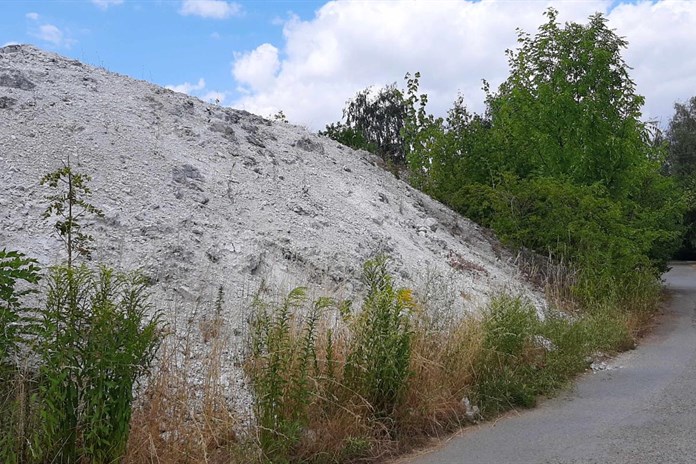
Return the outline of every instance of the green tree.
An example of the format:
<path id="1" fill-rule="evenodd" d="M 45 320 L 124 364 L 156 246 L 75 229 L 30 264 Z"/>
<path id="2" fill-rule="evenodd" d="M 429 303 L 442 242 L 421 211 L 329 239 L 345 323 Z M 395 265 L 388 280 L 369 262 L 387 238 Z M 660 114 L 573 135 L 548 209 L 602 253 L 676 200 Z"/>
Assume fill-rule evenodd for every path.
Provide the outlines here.
<path id="1" fill-rule="evenodd" d="M 645 124 L 640 119 L 644 98 L 637 93 L 622 54 L 628 43 L 608 27 L 606 18 L 599 14 L 591 16 L 587 25 L 575 23 L 558 24 L 556 10 L 551 8 L 544 13 L 548 19 L 534 36 L 518 30 L 518 49 L 507 51 L 511 74 L 495 93 L 488 92 L 487 102 L 492 119 L 493 134 L 500 171 L 509 171 L 521 177 L 538 176 L 567 177 L 571 182 L 588 185 L 599 181 L 614 194 L 625 192 L 632 179 L 634 169 L 643 163 L 653 146 L 647 143 L 649 133 Z"/>
<path id="2" fill-rule="evenodd" d="M 696 95 L 688 101 L 684 103 L 675 103 L 674 107 L 675 112 L 670 121 L 667 132 L 667 138 L 669 145 L 669 154 L 667 160 L 670 173 L 679 177 L 684 177 L 696 175 Z"/>
<path id="3" fill-rule="evenodd" d="M 289 122 L 287 118 L 282 109 L 276 113 L 271 116 L 272 121 L 288 124 Z"/>
<path id="4" fill-rule="evenodd" d="M 675 112 L 670 121 L 666 135 L 669 150 L 666 163 L 668 171 L 685 191 L 688 209 L 684 219 L 687 229 L 680 253 L 681 257 L 696 257 L 696 97 L 692 97 L 688 102 L 675 104 Z"/>
<path id="5" fill-rule="evenodd" d="M 420 73 L 411 74 L 407 73 L 405 77 L 407 85 L 407 118 L 402 134 L 405 141 L 406 155 L 410 172 L 410 183 L 434 197 L 445 202 L 465 184 L 478 182 L 488 183 L 497 167 L 491 163 L 487 146 L 489 137 L 490 119 L 486 116 L 468 112 L 461 94 L 455 101 L 446 118 L 437 118 L 425 111 L 428 101 L 427 94 L 418 94 Z"/>
<path id="6" fill-rule="evenodd" d="M 322 134 L 354 148 L 367 150 L 382 157 L 385 161 L 400 165 L 405 164 L 404 142 L 401 134 L 406 118 L 406 104 L 404 100 L 402 91 L 397 88 L 395 83 L 377 90 L 376 94 L 370 87 L 357 93 L 353 99 L 349 101 L 343 111 L 343 122 L 334 123 L 326 126 L 326 130 Z"/>
<path id="7" fill-rule="evenodd" d="M 685 200 L 673 180 L 662 174 L 666 154 L 663 144 L 657 143 L 650 126 L 640 120 L 643 98 L 637 92 L 621 53 L 628 44 L 609 29 L 605 18 L 598 14 L 590 17 L 587 24 L 558 24 L 556 10 L 546 11 L 547 20 L 535 35 L 518 32 L 519 48 L 507 52 L 511 73 L 495 93 L 484 83 L 488 107 L 485 115 L 470 115 L 459 98 L 445 120 L 433 117 L 425 111 L 426 96 L 417 96 L 417 79 L 408 78 L 406 135 L 409 165 L 415 185 L 471 218 L 494 229 L 507 243 L 572 260 L 574 265 L 586 268 L 601 265 L 607 272 L 583 274 L 603 279 L 627 276 L 637 270 L 654 273 L 662 269 L 679 242 Z"/>
<path id="8" fill-rule="evenodd" d="M 58 234 L 65 244 L 67 253 L 67 267 L 73 267 L 73 253 L 88 257 L 90 256 L 90 243 L 93 239 L 90 235 L 83 233 L 80 220 L 90 213 L 103 218 L 103 212 L 86 201 L 91 192 L 87 184 L 91 179 L 88 175 L 73 172 L 69 159 L 67 163 L 61 168 L 44 176 L 40 181 L 41 185 L 46 185 L 59 191 L 46 197 L 50 204 L 42 216 L 46 219 L 55 216 L 59 217 L 54 226 Z"/>
<path id="9" fill-rule="evenodd" d="M 410 176 L 409 180 L 413 185 L 436 197 L 439 191 L 435 186 L 438 182 L 439 173 L 436 166 L 449 164 L 451 169 L 449 151 L 446 146 L 445 131 L 442 118 L 436 118 L 426 111 L 428 100 L 427 94 L 419 94 L 420 79 L 421 74 L 417 72 L 412 75 L 408 72 L 405 76 L 406 84 L 406 119 L 401 134 L 404 140 L 405 155 L 410 171 Z"/>

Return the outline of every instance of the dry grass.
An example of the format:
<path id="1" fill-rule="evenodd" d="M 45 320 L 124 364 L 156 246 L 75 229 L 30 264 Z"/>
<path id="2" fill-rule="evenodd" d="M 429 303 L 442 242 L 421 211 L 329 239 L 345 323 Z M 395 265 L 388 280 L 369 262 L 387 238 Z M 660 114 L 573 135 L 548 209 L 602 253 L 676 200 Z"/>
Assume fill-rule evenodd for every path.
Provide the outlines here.
<path id="1" fill-rule="evenodd" d="M 0 430 L 6 434 L 0 437 L 0 462 L 4 459 L 20 462 L 28 461 L 30 454 L 30 444 L 32 440 L 32 433 L 38 426 L 38 419 L 35 409 L 36 405 L 31 398 L 36 392 L 36 378 L 27 367 L 19 368 L 10 368 L 4 365 L 0 365 L 0 421 Z"/>
<path id="2" fill-rule="evenodd" d="M 523 276 L 536 287 L 544 290 L 547 302 L 550 306 L 571 314 L 581 311 L 579 303 L 573 293 L 573 288 L 578 282 L 578 272 L 562 259 L 556 260 L 550 255 L 545 257 L 528 250 L 519 250 L 514 262 L 515 266 L 519 268 Z"/>
<path id="3" fill-rule="evenodd" d="M 500 375 L 514 375 L 498 384 L 496 367 L 484 367 L 491 355 L 491 348 L 486 346 L 486 325 L 481 318 L 473 315 L 455 316 L 450 306 L 455 297 L 438 300 L 438 308 L 428 306 L 428 300 L 418 302 L 414 312 L 410 350 L 410 374 L 401 398 L 392 415 L 378 417 L 369 402 L 350 387 L 350 381 L 344 378 L 352 344 L 351 322 L 332 310 L 322 315 L 318 323 L 314 340 L 315 361 L 308 372 L 307 387 L 310 391 L 307 412 L 298 440 L 288 449 L 287 462 L 320 463 L 374 462 L 404 453 L 435 438 L 442 437 L 478 418 L 472 414 L 470 399 L 484 401 L 479 383 L 489 373 L 489 388 L 500 388 L 500 397 L 505 397 L 507 390 L 527 381 L 526 364 L 532 370 L 545 368 L 537 389 L 545 394 L 582 369 L 586 343 L 582 337 L 591 337 L 590 343 L 617 350 L 632 348 L 632 337 L 645 328 L 657 302 L 649 282 L 636 282 L 635 290 L 627 291 L 621 307 L 586 316 L 571 292 L 578 276 L 564 265 L 526 259 L 523 265 L 528 278 L 545 289 L 551 305 L 572 316 L 538 328 L 568 354 L 553 353 L 552 357 L 538 344 L 527 342 L 524 353 L 518 357 L 514 369 L 501 365 Z M 258 444 L 258 427 L 252 425 L 242 440 L 234 433 L 242 429 L 230 404 L 220 370 L 226 332 L 219 320 L 202 321 L 199 328 L 208 350 L 202 359 L 193 359 L 171 341 L 162 348 L 160 366 L 152 373 L 134 411 L 126 463 L 250 463 L 264 460 Z M 291 347 L 302 342 L 304 318 L 292 316 Z M 203 382 L 193 385 L 189 372 L 195 364 L 205 362 Z M 430 293 L 451 290 L 445 281 L 432 281 Z M 298 359 L 288 363 L 290 371 L 302 368 Z M 587 334 L 575 336 L 570 327 L 575 324 L 580 335 L 585 325 Z M 247 359 L 247 369 L 254 369 L 253 362 Z M 507 407 L 527 404 L 510 402 Z"/>
<path id="4" fill-rule="evenodd" d="M 221 363 L 225 342 L 223 337 L 217 336 L 209 340 L 206 352 L 201 360 L 192 359 L 190 352 L 180 347 L 172 335 L 162 345 L 158 364 L 147 378 L 146 385 L 134 408 L 127 452 L 124 462 L 133 464 L 152 463 L 182 464 L 195 463 L 232 463 L 240 452 L 240 445 L 236 438 L 237 418 L 224 394 L 229 387 L 223 384 L 221 374 Z M 196 363 L 204 363 L 202 384 L 195 383 L 191 375 Z"/>
<path id="5" fill-rule="evenodd" d="M 427 329 L 431 324 L 424 320 L 414 327 L 414 338 L 411 347 L 411 371 L 402 400 L 391 418 L 376 418 L 370 404 L 358 394 L 350 389 L 344 376 L 344 369 L 350 350 L 350 331 L 342 320 L 330 317 L 322 320 L 316 341 L 316 367 L 310 376 L 311 400 L 307 422 L 299 442 L 290 456 L 290 462 L 338 463 L 343 462 L 372 462 L 403 453 L 423 444 L 433 437 L 442 436 L 470 422 L 465 402 L 472 387 L 475 364 L 481 353 L 483 338 L 481 321 L 472 316 L 461 318 L 449 331 Z"/>
<path id="6" fill-rule="evenodd" d="M 401 434 L 412 442 L 416 442 L 451 431 L 467 423 L 465 399 L 469 396 L 475 374 L 474 370 L 476 361 L 480 357 L 483 340 L 481 322 L 472 316 L 461 318 L 451 329 L 444 331 L 433 331 L 417 330 L 412 349 L 411 364 L 412 373 L 403 405 L 397 417 Z"/>

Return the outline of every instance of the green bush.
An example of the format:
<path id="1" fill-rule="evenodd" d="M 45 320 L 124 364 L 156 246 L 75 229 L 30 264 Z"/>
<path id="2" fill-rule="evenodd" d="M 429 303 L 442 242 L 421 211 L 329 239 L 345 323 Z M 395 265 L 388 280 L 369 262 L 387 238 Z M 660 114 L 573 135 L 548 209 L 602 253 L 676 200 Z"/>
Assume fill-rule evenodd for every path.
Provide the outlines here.
<path id="1" fill-rule="evenodd" d="M 365 263 L 363 270 L 363 280 L 368 290 L 362 309 L 351 325 L 352 339 L 351 349 L 347 361 L 344 380 L 351 389 L 361 395 L 372 406 L 375 416 L 379 419 L 391 418 L 402 397 L 409 375 L 412 333 L 409 313 L 412 306 L 410 292 L 394 288 L 388 269 L 386 257 L 380 256 Z"/>
<path id="2" fill-rule="evenodd" d="M 15 353 L 19 339 L 21 324 L 25 322 L 27 309 L 23 307 L 21 300 L 26 294 L 37 292 L 33 286 L 38 283 L 40 276 L 36 260 L 28 258 L 23 254 L 15 251 L 8 251 L 4 248 L 0 253 L 0 367 L 8 361 L 8 356 Z M 22 281 L 30 286 L 21 290 L 16 286 Z"/>
<path id="3" fill-rule="evenodd" d="M 41 358 L 37 399 L 42 426 L 35 434 L 37 460 L 71 464 L 86 458 L 89 462 L 117 462 L 124 454 L 128 435 L 135 382 L 150 366 L 159 343 L 158 315 L 150 316 L 151 307 L 147 301 L 145 279 L 137 274 L 122 274 L 103 267 L 97 272 L 84 266 L 74 267 L 60 266 L 52 269 L 48 279 L 47 301 L 45 307 L 39 310 L 36 351 Z"/>
<path id="4" fill-rule="evenodd" d="M 255 300 L 250 335 L 246 366 L 254 392 L 254 408 L 258 425 L 258 436 L 259 444 L 267 460 L 271 462 L 283 462 L 288 459 L 294 447 L 298 444 L 307 421 L 307 411 L 312 398 L 313 386 L 309 383 L 310 374 L 317 364 L 315 347 L 317 323 L 323 311 L 334 304 L 333 300 L 321 297 L 307 308 L 306 288 L 298 287 L 289 293 L 281 304 L 270 304 L 263 301 L 260 293 Z"/>
<path id="5" fill-rule="evenodd" d="M 535 335 L 539 334 L 540 323 L 533 306 L 520 300 L 506 296 L 500 296 L 493 299 L 484 312 L 483 319 L 483 328 L 484 340 L 482 354 L 475 367 L 474 396 L 484 415 L 490 415 L 517 406 L 529 407 L 534 404 L 539 393 L 537 385 L 537 371 L 541 368 L 544 355 L 544 347 L 535 345 Z"/>
<path id="6" fill-rule="evenodd" d="M 575 185 L 563 179 L 545 178 L 520 179 L 512 176 L 504 176 L 496 187 L 477 185 L 462 186 L 453 200 L 452 206 L 463 214 L 495 230 L 503 242 L 514 247 L 526 247 L 568 262 L 579 271 L 579 278 L 572 292 L 585 308 L 600 305 L 622 305 L 636 293 L 632 283 L 638 280 L 653 291 L 671 253 L 678 245 L 682 230 L 679 221 L 682 202 L 678 191 L 658 193 L 656 188 L 651 191 L 657 195 L 662 195 L 663 200 L 655 199 L 659 205 L 652 206 L 643 202 L 614 200 L 600 183 L 590 186 Z"/>
<path id="7" fill-rule="evenodd" d="M 517 298 L 503 295 L 493 299 L 484 311 L 482 324 L 484 337 L 483 348 L 474 368 L 475 376 L 473 383 L 474 396 L 484 415 L 490 416 L 514 407 L 532 407 L 540 395 L 547 395 L 566 385 L 573 377 L 587 368 L 588 358 L 596 353 L 610 354 L 633 347 L 634 340 L 626 322 L 626 314 L 618 310 L 605 307 L 571 317 L 566 314 L 551 311 L 540 321 L 534 306 Z"/>

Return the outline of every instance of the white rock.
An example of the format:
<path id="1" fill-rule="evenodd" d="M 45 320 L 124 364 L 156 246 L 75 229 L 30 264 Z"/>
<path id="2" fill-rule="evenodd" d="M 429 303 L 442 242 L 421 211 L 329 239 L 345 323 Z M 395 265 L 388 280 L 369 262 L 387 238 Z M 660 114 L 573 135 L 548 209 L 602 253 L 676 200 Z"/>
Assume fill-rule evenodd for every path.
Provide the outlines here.
<path id="1" fill-rule="evenodd" d="M 484 230 L 382 170 L 372 155 L 348 149 L 295 125 L 271 122 L 246 112 L 220 107 L 144 82 L 85 65 L 79 68 L 63 57 L 28 46 L 0 48 L 0 69 L 20 72 L 36 86 L 30 91 L 0 86 L 0 97 L 11 95 L 18 104 L 0 111 L 0 134 L 36 133 L 36 137 L 5 137 L 0 148 L 0 245 L 36 256 L 44 267 L 65 259 L 60 240 L 40 217 L 49 189 L 38 185 L 43 175 L 62 166 L 69 155 L 75 169 L 92 177 L 90 202 L 108 213 L 84 231 L 95 237 L 93 260 L 122 268 L 140 268 L 151 278 L 154 307 L 165 312 L 165 318 L 180 336 L 197 338 L 199 317 L 213 310 L 219 287 L 227 295 L 224 302 L 226 318 L 232 327 L 244 327 L 250 302 L 263 279 L 281 294 L 297 285 L 310 285 L 313 294 L 339 294 L 359 301 L 363 287 L 359 274 L 365 259 L 389 249 L 398 285 L 422 290 L 427 273 L 453 276 L 448 291 L 457 296 L 452 302 L 456 311 L 473 311 L 485 304 L 493 294 L 503 291 L 528 298 L 540 309 L 544 307 L 543 295 L 522 278 L 509 253 L 502 250 L 500 261 L 492 250 L 501 248 Z M 454 270 L 446 257 L 450 251 L 487 270 L 488 278 L 473 278 L 470 270 Z M 21 231 L 11 230 L 24 204 L 36 203 Z M 458 226 L 462 233 L 453 236 L 441 222 Z M 84 86 L 84 78 L 96 78 L 96 86 Z M 436 235 L 437 243 L 417 237 Z M 56 99 L 69 94 L 71 105 Z M 28 186 L 24 192 L 11 185 Z M 320 218 L 323 227 L 311 226 Z"/>

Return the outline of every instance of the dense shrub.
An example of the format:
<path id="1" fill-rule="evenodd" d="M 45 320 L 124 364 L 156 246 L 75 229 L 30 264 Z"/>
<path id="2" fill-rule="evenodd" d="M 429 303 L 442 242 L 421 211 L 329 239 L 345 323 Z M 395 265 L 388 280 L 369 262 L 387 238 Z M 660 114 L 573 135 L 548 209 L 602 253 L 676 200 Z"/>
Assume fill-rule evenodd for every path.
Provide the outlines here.
<path id="1" fill-rule="evenodd" d="M 653 142 L 649 127 L 639 119 L 643 98 L 635 93 L 635 87 L 621 53 L 627 43 L 608 28 L 602 15 L 591 15 L 588 24 L 558 24 L 555 9 L 547 10 L 548 20 L 534 36 L 519 32 L 519 48 L 508 53 L 511 74 L 495 93 L 486 86 L 487 110 L 484 116 L 470 115 L 458 98 L 446 120 L 426 116 L 421 97 L 417 99 L 417 81 L 409 80 L 408 102 L 422 106 L 410 111 L 405 133 L 413 182 L 423 190 L 480 223 L 494 229 L 507 244 L 530 249 L 562 259 L 581 270 L 579 294 L 586 300 L 595 299 L 612 285 L 629 280 L 633 273 L 647 273 L 657 277 L 681 242 L 686 198 L 673 180 L 663 174 L 664 146 Z"/>
<path id="2" fill-rule="evenodd" d="M 38 451 L 42 459 L 57 462 L 75 462 L 87 458 L 93 462 L 115 462 L 124 454 L 129 430 L 134 382 L 148 369 L 158 345 L 158 317 L 148 315 L 151 309 L 147 301 L 145 280 L 136 274 L 118 274 L 107 268 L 101 268 L 98 273 L 80 265 L 79 267 L 54 267 L 48 278 L 47 304 L 40 310 L 36 352 L 40 355 L 38 406 L 42 420 L 42 429 L 37 433 Z"/>

